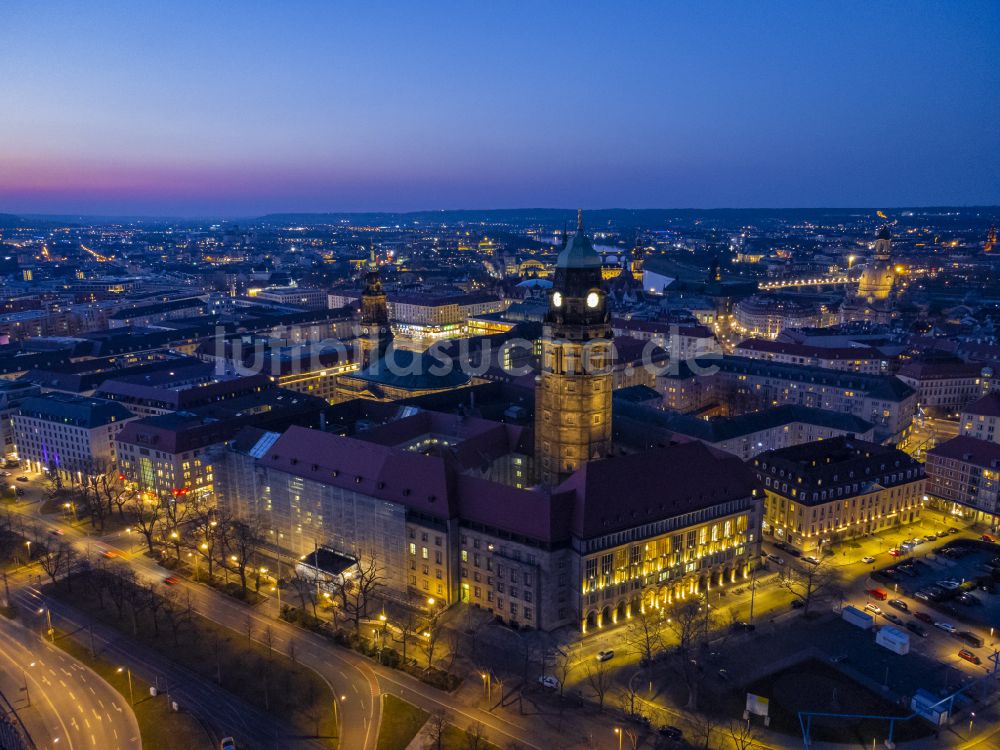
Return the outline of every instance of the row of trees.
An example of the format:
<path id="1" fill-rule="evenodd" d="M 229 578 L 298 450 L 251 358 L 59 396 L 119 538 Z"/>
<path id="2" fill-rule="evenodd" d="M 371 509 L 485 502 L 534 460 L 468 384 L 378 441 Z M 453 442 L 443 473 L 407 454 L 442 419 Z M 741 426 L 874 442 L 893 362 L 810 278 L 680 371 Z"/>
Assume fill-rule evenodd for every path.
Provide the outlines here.
<path id="1" fill-rule="evenodd" d="M 237 518 L 202 496 L 186 495 L 168 498 L 150 498 L 130 487 L 123 476 L 110 466 L 95 466 L 68 479 L 53 470 L 48 474 L 48 501 L 72 512 L 75 517 L 88 520 L 92 527 L 103 533 L 110 518 L 115 518 L 140 536 L 151 555 L 161 553 L 180 562 L 191 559 L 198 568 L 203 561 L 209 579 L 214 580 L 218 567 L 238 577 L 242 596 L 246 597 L 250 587 L 249 574 L 263 541 L 261 524 L 258 518 Z M 259 573 L 254 584 L 259 588 Z"/>

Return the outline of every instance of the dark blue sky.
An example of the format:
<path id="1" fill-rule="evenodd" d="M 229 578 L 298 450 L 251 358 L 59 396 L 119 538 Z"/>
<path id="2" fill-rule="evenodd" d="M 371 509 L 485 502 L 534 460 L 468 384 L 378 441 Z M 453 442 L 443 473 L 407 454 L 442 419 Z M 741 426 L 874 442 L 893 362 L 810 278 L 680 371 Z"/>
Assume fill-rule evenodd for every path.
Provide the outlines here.
<path id="1" fill-rule="evenodd" d="M 540 206 L 663 207 L 979 204 L 1000 202 L 1000 65 L 997 60 L 1000 2 L 872 2 L 426 3 L 245 2 L 85 3 L 6 0 L 0 8 L 0 211 L 244 215 L 270 211 L 387 210 Z"/>

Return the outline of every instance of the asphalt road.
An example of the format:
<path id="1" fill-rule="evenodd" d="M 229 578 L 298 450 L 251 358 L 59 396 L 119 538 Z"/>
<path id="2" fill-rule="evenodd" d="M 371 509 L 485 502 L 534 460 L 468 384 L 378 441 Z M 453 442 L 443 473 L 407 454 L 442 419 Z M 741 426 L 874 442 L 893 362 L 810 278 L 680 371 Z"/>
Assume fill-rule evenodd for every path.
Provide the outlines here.
<path id="1" fill-rule="evenodd" d="M 0 688 L 13 704 L 39 750 L 141 750 L 142 745 L 138 726 L 133 712 L 121 695 L 95 673 L 58 648 L 41 640 L 38 633 L 5 618 L 0 618 Z"/>

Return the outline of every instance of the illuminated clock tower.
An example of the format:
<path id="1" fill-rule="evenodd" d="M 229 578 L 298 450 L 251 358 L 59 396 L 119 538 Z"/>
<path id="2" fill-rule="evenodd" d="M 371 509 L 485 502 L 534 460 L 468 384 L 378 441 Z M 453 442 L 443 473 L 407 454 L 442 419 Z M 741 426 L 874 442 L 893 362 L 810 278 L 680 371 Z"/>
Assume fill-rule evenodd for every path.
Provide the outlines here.
<path id="1" fill-rule="evenodd" d="M 611 447 L 612 339 L 610 319 L 602 286 L 601 259 L 588 238 L 583 234 L 582 212 L 578 212 L 577 233 L 569 238 L 558 257 L 541 340 L 541 371 L 536 385 L 535 424 L 536 463 L 542 484 L 551 486 L 559 483 L 586 461 L 607 457 Z"/>
<path id="2" fill-rule="evenodd" d="M 369 264 L 365 279 L 365 286 L 361 294 L 361 368 L 365 369 L 383 357 L 393 337 L 389 322 L 387 298 L 383 288 L 375 257 L 374 245 L 372 246 Z"/>

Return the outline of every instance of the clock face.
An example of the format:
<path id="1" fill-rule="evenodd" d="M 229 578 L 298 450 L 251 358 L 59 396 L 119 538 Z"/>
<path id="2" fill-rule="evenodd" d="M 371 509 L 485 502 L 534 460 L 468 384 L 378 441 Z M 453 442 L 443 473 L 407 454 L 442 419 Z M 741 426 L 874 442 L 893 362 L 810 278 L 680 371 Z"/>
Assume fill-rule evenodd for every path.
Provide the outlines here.
<path id="1" fill-rule="evenodd" d="M 557 291 L 553 293 L 552 298 L 552 302 L 555 307 L 560 307 L 562 303 L 562 297 L 561 293 Z"/>
<path id="2" fill-rule="evenodd" d="M 590 292 L 587 296 L 586 303 L 589 308 L 596 308 L 599 303 L 599 295 L 595 292 Z"/>

